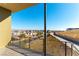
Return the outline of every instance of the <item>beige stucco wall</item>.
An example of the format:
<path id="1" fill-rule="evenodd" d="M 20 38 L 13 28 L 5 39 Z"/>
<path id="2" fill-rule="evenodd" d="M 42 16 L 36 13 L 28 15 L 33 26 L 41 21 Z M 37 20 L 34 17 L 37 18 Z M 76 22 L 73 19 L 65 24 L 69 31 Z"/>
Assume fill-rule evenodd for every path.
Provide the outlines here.
<path id="1" fill-rule="evenodd" d="M 5 47 L 5 45 L 7 45 L 11 38 L 11 16 L 9 16 L 9 17 L 4 20 L 5 21 L 0 22 L 0 48 Z"/>
<path id="2" fill-rule="evenodd" d="M 6 46 L 11 39 L 11 16 L 7 14 L 11 13 L 10 11 L 5 9 L 1 10 L 1 6 L 0 8 L 0 12 L 3 12 L 1 13 L 0 14 L 0 15 L 5 16 L 6 16 L 8 17 L 3 17 L 1 18 L 4 20 L 0 21 L 0 48 L 2 48 Z M 7 12 L 8 12 L 9 13 L 7 13 Z M 7 16 L 7 15 L 8 15 L 9 16 Z"/>

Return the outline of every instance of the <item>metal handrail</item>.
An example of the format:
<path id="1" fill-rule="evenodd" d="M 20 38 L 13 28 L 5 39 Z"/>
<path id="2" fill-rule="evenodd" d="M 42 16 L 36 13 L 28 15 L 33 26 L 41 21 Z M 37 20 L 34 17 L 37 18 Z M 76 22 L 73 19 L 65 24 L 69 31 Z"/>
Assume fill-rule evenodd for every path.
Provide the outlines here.
<path id="1" fill-rule="evenodd" d="M 74 53 L 73 54 L 73 49 L 76 49 L 75 53 L 76 52 L 79 56 L 79 51 L 77 47 L 72 44 L 71 42 L 65 42 L 65 46 L 66 44 L 65 48 L 65 57 L 67 55 L 67 51 L 66 50 L 67 50 L 66 45 L 67 47 L 67 43 L 70 43 L 71 45 L 71 57 Z"/>
<path id="2" fill-rule="evenodd" d="M 76 50 L 76 51 L 79 56 L 79 50 L 77 48 L 77 46 L 76 48 L 73 44 L 73 46 Z"/>

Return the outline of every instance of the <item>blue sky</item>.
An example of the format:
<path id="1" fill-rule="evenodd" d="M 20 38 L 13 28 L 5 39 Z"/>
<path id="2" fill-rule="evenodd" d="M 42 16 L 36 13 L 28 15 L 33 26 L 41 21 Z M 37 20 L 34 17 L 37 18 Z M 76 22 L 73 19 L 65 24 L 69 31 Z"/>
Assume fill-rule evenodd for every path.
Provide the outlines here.
<path id="1" fill-rule="evenodd" d="M 34 29 L 38 29 L 36 30 L 41 29 L 43 29 L 43 24 L 44 20 L 43 22 L 44 16 L 44 10 L 43 6 L 44 8 L 43 4 L 39 4 L 35 5 L 31 7 L 27 8 L 23 10 L 12 14 L 12 29 L 29 29 L 27 30 L 32 29 L 33 30 Z"/>
<path id="2" fill-rule="evenodd" d="M 68 28 L 78 28 L 79 26 L 79 4 L 66 4 L 68 3 L 64 4 L 62 4 L 58 3 L 60 4 L 56 3 L 58 4 L 55 3 L 53 4 L 48 4 L 47 7 L 47 27 L 48 29 L 52 29 L 55 30 L 53 29 L 58 30 L 58 29 L 62 30 Z"/>
<path id="3" fill-rule="evenodd" d="M 47 29 L 56 30 L 63 30 L 67 28 L 79 28 L 79 4 L 69 4 L 65 3 L 67 4 L 63 3 L 64 4 L 60 3 L 47 3 Z M 43 9 L 44 5 L 42 3 L 40 4 L 38 4 L 34 6 L 30 7 L 18 12 L 12 14 L 12 29 L 43 29 L 44 25 L 43 26 L 44 22 L 43 23 L 44 19 L 44 7 Z"/>

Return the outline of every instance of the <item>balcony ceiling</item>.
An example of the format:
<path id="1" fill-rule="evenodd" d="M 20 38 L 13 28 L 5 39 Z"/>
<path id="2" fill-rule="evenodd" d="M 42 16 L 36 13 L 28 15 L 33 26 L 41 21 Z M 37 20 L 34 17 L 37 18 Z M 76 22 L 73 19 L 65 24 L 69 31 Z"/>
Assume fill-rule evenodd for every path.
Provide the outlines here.
<path id="1" fill-rule="evenodd" d="M 25 8 L 27 8 L 31 6 L 35 5 L 35 3 L 0 3 L 0 6 L 7 9 L 11 10 L 12 12 L 16 12 L 21 10 Z"/>

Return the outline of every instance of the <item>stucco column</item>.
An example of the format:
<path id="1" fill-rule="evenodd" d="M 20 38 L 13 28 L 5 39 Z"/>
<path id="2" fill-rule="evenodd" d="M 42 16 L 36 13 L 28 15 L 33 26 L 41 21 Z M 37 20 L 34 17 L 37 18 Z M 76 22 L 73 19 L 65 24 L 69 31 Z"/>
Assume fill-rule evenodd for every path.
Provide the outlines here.
<path id="1" fill-rule="evenodd" d="M 11 11 L 2 7 L 0 7 L 0 48 L 4 48 L 8 43 L 11 39 Z"/>

